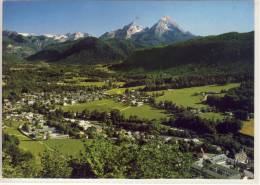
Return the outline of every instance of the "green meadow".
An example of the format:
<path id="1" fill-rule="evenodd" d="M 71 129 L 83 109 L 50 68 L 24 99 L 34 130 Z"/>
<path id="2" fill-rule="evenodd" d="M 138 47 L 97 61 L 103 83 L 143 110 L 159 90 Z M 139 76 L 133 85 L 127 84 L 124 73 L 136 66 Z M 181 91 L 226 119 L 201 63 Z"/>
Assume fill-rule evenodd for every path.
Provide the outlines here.
<path id="1" fill-rule="evenodd" d="M 215 85 L 203 86 L 187 88 L 178 89 L 174 89 L 164 90 L 164 95 L 156 98 L 156 100 L 157 102 L 166 100 L 171 101 L 175 103 L 180 106 L 197 108 L 206 107 L 208 106 L 204 104 L 202 104 L 202 101 L 204 97 L 198 93 L 212 91 L 216 92 L 220 92 L 222 90 L 228 90 L 232 88 L 240 86 L 239 85 L 239 83 L 229 83 L 231 84 L 223 85 Z M 148 93 L 151 94 L 154 92 L 163 92 L 161 91 L 154 91 Z"/>
<path id="2" fill-rule="evenodd" d="M 82 140 L 78 139 L 54 139 L 39 141 L 35 141 L 24 135 L 18 130 L 19 125 L 23 123 L 21 122 L 13 121 L 11 126 L 7 127 L 3 129 L 3 132 L 17 137 L 19 140 L 19 146 L 22 150 L 31 152 L 35 157 L 37 162 L 40 163 L 40 155 L 46 150 L 52 151 L 56 148 L 62 155 L 67 156 L 73 155 L 74 156 L 78 155 L 80 151 L 84 151 L 84 144 Z"/>
<path id="3" fill-rule="evenodd" d="M 106 99 L 102 100 L 99 100 L 87 103 L 68 105 L 61 108 L 65 111 L 80 112 L 86 109 L 91 111 L 95 110 L 102 111 L 110 111 L 114 109 L 116 109 L 120 111 L 127 117 L 134 115 L 140 118 L 147 119 L 157 119 L 166 118 L 167 116 L 162 110 L 156 109 L 148 105 L 143 105 L 138 107 L 134 106 L 128 106 L 123 104 L 119 102 L 115 102 L 114 100 L 110 99 Z"/>
<path id="4" fill-rule="evenodd" d="M 145 87 L 143 86 L 134 86 L 136 87 L 122 88 L 114 88 L 106 91 L 106 93 L 107 93 L 111 95 L 116 94 L 123 94 L 124 93 L 126 89 L 132 90 L 141 89 Z"/>
<path id="5" fill-rule="evenodd" d="M 208 112 L 204 113 L 200 113 L 199 116 L 202 118 L 214 120 L 223 120 L 224 119 L 224 115 L 220 113 L 212 112 Z"/>

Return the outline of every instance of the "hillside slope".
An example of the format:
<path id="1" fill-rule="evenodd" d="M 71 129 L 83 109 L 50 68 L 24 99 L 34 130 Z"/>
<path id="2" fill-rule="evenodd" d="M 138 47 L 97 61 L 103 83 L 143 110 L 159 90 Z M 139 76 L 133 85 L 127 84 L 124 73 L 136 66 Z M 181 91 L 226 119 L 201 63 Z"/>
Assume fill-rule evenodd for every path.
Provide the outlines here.
<path id="1" fill-rule="evenodd" d="M 48 45 L 51 44 L 58 43 L 54 39 L 43 36 L 37 36 L 31 35 L 25 36 L 16 32 L 10 31 L 4 31 L 2 32 L 3 36 L 3 55 L 7 56 L 11 56 L 15 57 L 22 58 L 29 56 L 39 51 Z"/>
<path id="2" fill-rule="evenodd" d="M 135 48 L 133 44 L 129 43 L 126 41 L 119 41 L 112 39 L 104 41 L 94 37 L 90 37 L 82 39 L 77 41 L 73 41 L 50 45 L 41 51 L 27 58 L 28 60 L 33 61 L 37 61 L 58 62 L 74 64 L 90 64 L 103 63 L 107 63 L 122 59 L 129 55 L 131 51 Z"/>
<path id="3" fill-rule="evenodd" d="M 201 38 L 195 39 L 172 45 L 164 47 L 159 47 L 150 49 L 140 50 L 136 51 L 121 64 L 113 66 L 117 69 L 126 70 L 138 68 L 149 69 L 147 70 L 164 69 L 188 64 L 200 64 L 213 66 L 216 65 L 226 65 L 230 63 L 240 62 L 242 61 L 246 62 L 250 65 L 253 65 L 254 51 L 254 32 L 242 33 L 230 32 L 232 33 L 228 33 L 216 36 L 209 36 Z"/>

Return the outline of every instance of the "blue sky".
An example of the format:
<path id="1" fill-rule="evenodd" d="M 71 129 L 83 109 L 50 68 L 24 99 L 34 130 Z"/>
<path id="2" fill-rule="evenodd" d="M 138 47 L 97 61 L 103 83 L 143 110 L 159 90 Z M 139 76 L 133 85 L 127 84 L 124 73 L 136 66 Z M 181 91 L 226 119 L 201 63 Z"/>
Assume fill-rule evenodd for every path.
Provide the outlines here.
<path id="1" fill-rule="evenodd" d="M 151 26 L 159 20 L 163 16 L 168 15 L 184 29 L 189 31 L 197 35 L 211 35 L 234 31 L 243 32 L 252 31 L 254 28 L 254 4 L 253 0 L 205 0 L 173 1 L 155 1 L 145 0 L 141 1 L 135 0 L 120 0 L 68 0 L 5 0 L 3 6 L 3 28 L 6 30 L 11 30 L 19 32 L 26 32 L 39 34 L 50 33 L 60 34 L 70 32 L 80 31 L 89 33 L 94 36 L 99 36 L 105 32 L 114 30 L 120 28 L 134 20 L 139 24 L 143 26 Z"/>

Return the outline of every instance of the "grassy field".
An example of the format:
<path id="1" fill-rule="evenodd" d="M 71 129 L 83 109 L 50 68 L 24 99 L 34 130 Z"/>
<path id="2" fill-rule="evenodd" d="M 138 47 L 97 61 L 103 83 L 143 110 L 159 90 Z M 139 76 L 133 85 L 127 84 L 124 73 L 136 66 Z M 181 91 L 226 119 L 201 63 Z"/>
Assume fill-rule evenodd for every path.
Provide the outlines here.
<path id="1" fill-rule="evenodd" d="M 105 85 L 105 82 L 71 82 L 67 83 L 63 82 L 57 82 L 57 85 L 64 86 L 87 86 L 85 87 L 90 86 L 101 87 Z"/>
<path id="2" fill-rule="evenodd" d="M 114 94 L 123 94 L 124 93 L 126 89 L 132 90 L 135 89 L 144 88 L 144 86 L 134 86 L 136 87 L 122 88 L 115 88 L 107 91 L 105 92 L 111 95 Z"/>
<path id="3" fill-rule="evenodd" d="M 209 106 L 207 105 L 202 103 L 202 100 L 205 98 L 199 93 L 204 92 L 212 91 L 217 92 L 221 92 L 221 90 L 228 90 L 235 87 L 239 87 L 239 83 L 229 83 L 231 84 L 223 85 L 215 85 L 203 86 L 187 88 L 180 89 L 176 89 L 164 90 L 164 95 L 156 98 L 156 102 L 163 101 L 167 100 L 176 103 L 176 105 L 180 106 L 196 108 L 205 108 Z M 211 119 L 217 120 L 215 119 L 223 119 L 224 117 L 221 113 L 217 113 L 211 112 L 209 113 L 202 113 L 198 115 L 202 118 Z M 153 92 L 149 92 L 147 93 L 151 94 L 155 92 L 163 92 L 161 91 L 154 91 Z M 222 93 L 217 95 L 219 96 L 223 96 L 224 94 Z M 194 94 L 199 94 L 197 95 Z"/>
<path id="4" fill-rule="evenodd" d="M 100 65 L 102 64 L 97 64 L 96 66 L 95 64 L 95 69 L 99 70 L 103 72 L 111 73 L 115 73 L 115 72 L 109 69 L 108 66 Z"/>
<path id="5" fill-rule="evenodd" d="M 104 81 L 98 81 L 94 82 L 90 81 L 91 82 L 85 81 L 89 79 L 86 77 L 74 77 L 72 78 L 64 79 L 64 80 L 57 83 L 59 85 L 64 85 L 81 86 L 92 86 L 101 87 L 106 85 L 106 82 Z M 118 86 L 119 86 L 119 87 L 124 85 L 124 82 L 114 82 L 112 83 Z"/>
<path id="6" fill-rule="evenodd" d="M 53 149 L 58 149 L 63 155 L 67 155 L 67 156 L 71 155 L 74 156 L 78 155 L 80 151 L 84 151 L 84 142 L 82 140 L 78 139 L 49 139 L 51 140 L 47 140 L 43 141 L 43 144 Z"/>
<path id="7" fill-rule="evenodd" d="M 245 121 L 243 122 L 243 126 L 241 130 L 240 129 L 240 133 L 254 137 L 254 119 L 249 119 L 251 120 Z"/>
<path id="8" fill-rule="evenodd" d="M 135 115 L 141 118 L 152 120 L 150 119 L 160 119 L 165 118 L 168 116 L 161 110 L 157 109 L 150 107 L 152 106 L 146 105 L 142 105 L 144 106 L 136 107 L 127 107 L 120 111 L 125 115 L 123 116 L 128 117 L 132 115 Z"/>
<path id="9" fill-rule="evenodd" d="M 206 112 L 208 113 L 201 113 L 198 115 L 202 118 L 216 120 L 223 120 L 224 119 L 224 115 L 220 114 L 222 113 L 210 112 Z"/>
<path id="10" fill-rule="evenodd" d="M 180 106 L 197 108 L 206 107 L 208 106 L 204 104 L 202 104 L 203 95 L 193 95 L 196 93 L 205 92 L 210 91 L 219 92 L 222 90 L 227 90 L 239 86 L 239 83 L 229 83 L 231 84 L 223 85 L 224 86 L 216 85 L 203 86 L 197 87 L 185 88 L 181 89 L 177 89 L 165 90 L 164 92 L 165 94 L 164 95 L 157 98 L 156 99 L 157 102 L 162 101 L 168 100 L 173 102 Z M 153 92 L 148 92 L 151 93 Z"/>
<path id="11" fill-rule="evenodd" d="M 153 108 L 148 105 L 143 105 L 139 107 L 132 106 L 128 106 L 118 102 L 116 102 L 110 99 L 103 99 L 105 100 L 100 100 L 87 103 L 64 106 L 61 108 L 65 111 L 71 111 L 80 112 L 84 110 L 85 109 L 87 109 L 91 111 L 95 110 L 102 111 L 110 111 L 114 109 L 120 110 L 127 118 L 131 115 L 135 115 L 139 117 L 139 118 L 150 119 L 158 119 L 165 118 L 168 116 L 162 112 L 164 111 L 162 111 L 158 109 Z"/>
<path id="12" fill-rule="evenodd" d="M 79 139 L 55 139 L 40 141 L 36 141 L 32 140 L 24 135 L 20 132 L 19 132 L 18 128 L 21 123 L 22 122 L 13 122 L 12 126 L 4 128 L 4 133 L 8 133 L 7 134 L 16 136 L 19 140 L 20 142 L 19 146 L 22 150 L 31 152 L 35 157 L 37 162 L 39 163 L 40 161 L 40 156 L 45 150 L 49 150 L 52 151 L 55 149 L 59 150 L 62 154 L 63 155 L 75 155 L 79 154 L 80 151 L 84 151 L 84 143 Z"/>
<path id="13" fill-rule="evenodd" d="M 108 99 L 102 99 L 104 100 L 91 101 L 93 102 L 85 103 L 81 103 L 70 105 L 64 106 L 61 108 L 65 111 L 69 111 L 80 112 L 84 110 L 85 109 L 87 109 L 91 111 L 95 110 L 102 111 L 109 111 L 115 109 L 121 110 L 122 109 L 128 106 L 126 106 L 120 103 L 118 103 L 112 100 Z"/>

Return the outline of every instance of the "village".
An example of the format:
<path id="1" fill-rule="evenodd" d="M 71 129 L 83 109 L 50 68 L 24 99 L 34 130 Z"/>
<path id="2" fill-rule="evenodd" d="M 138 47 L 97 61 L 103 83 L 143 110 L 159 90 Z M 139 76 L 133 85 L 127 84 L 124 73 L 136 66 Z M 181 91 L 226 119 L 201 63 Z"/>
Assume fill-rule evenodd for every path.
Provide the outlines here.
<path id="1" fill-rule="evenodd" d="M 72 93 L 64 93 L 59 95 L 48 93 L 36 93 L 32 94 L 26 93 L 22 93 L 22 98 L 18 101 L 11 101 L 7 99 L 3 99 L 3 118 L 6 120 L 14 120 L 24 122 L 19 127 L 20 132 L 33 140 L 64 139 L 72 137 L 68 134 L 63 133 L 62 131 L 55 127 L 47 124 L 47 117 L 43 114 L 32 111 L 36 103 L 50 107 L 50 112 L 54 112 L 57 105 L 63 105 L 61 106 L 71 105 L 78 103 L 82 103 L 89 102 L 106 98 L 111 98 L 117 101 L 130 106 L 141 106 L 145 103 L 149 103 L 149 98 L 152 97 L 134 90 L 127 90 L 123 95 L 110 95 L 101 91 L 88 93 L 84 92 Z M 197 160 L 193 163 L 192 169 L 197 176 L 196 178 L 204 177 L 205 178 L 230 178 L 235 179 L 246 178 L 251 179 L 254 177 L 252 172 L 248 169 L 252 168 L 253 161 L 249 159 L 243 149 L 238 153 L 236 154 L 234 159 L 227 157 L 226 152 L 228 151 L 223 151 L 220 146 L 212 145 L 215 149 L 216 153 L 214 154 L 204 152 L 203 147 L 201 147 L 201 152 L 194 153 Z M 104 131 L 105 128 L 102 123 L 96 121 L 73 118 L 64 118 L 59 122 L 64 122 L 72 124 L 76 124 L 79 129 L 79 134 L 84 138 L 88 139 L 91 136 L 89 131 L 94 129 L 95 132 L 107 137 L 109 136 Z M 153 135 L 138 131 L 130 131 L 123 129 L 115 131 L 114 135 L 109 137 L 113 140 L 118 140 L 118 136 L 123 137 L 133 140 L 154 138 Z M 197 138 L 190 138 L 162 135 L 161 138 L 168 142 L 175 141 L 187 145 L 202 146 L 204 143 L 203 139 Z M 175 132 L 183 133 L 184 130 L 177 128 L 170 128 Z"/>

